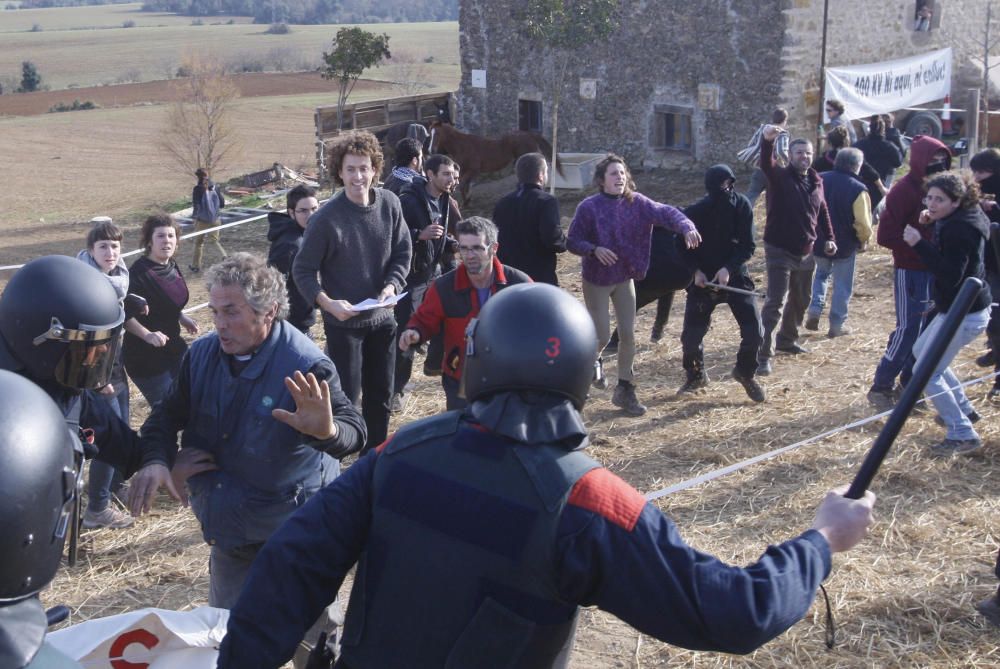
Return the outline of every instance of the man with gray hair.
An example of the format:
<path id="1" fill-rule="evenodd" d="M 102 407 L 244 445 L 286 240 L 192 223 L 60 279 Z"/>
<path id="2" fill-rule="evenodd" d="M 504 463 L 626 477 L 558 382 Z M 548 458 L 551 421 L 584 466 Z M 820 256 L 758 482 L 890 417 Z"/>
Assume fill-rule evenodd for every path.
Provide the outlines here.
<path id="1" fill-rule="evenodd" d="M 158 446 L 175 460 L 171 474 L 179 491 L 186 482 L 192 507 L 210 549 L 210 605 L 228 609 L 235 603 L 251 563 L 269 536 L 314 493 L 339 475 L 339 458 L 360 449 L 366 438 L 365 424 L 359 412 L 342 391 L 334 364 L 311 340 L 284 320 L 288 307 L 284 277 L 256 254 L 236 253 L 208 269 L 205 276 L 215 330 L 192 343 L 169 393 L 153 410 L 141 429 L 142 439 Z M 161 481 L 136 481 L 145 493 L 132 509 L 135 514 L 146 508 Z M 330 402 L 334 422 L 326 420 L 324 402 Z M 178 431 L 183 431 L 179 453 L 177 446 Z"/>
<path id="2" fill-rule="evenodd" d="M 820 228 L 814 250 L 816 269 L 812 285 L 812 299 L 807 311 L 805 329 L 815 331 L 819 330 L 819 319 L 825 306 L 828 286 L 832 277 L 832 293 L 830 304 L 828 338 L 851 334 L 845 323 L 848 313 L 848 304 L 853 292 L 856 253 L 865 251 L 872 234 L 871 201 L 866 186 L 858 178 L 864 158 L 863 152 L 856 148 L 843 148 L 836 154 L 834 170 L 821 173 L 825 198 L 838 247 L 832 255 L 825 252 L 828 237 L 824 229 Z"/>
<path id="3" fill-rule="evenodd" d="M 519 157 L 515 166 L 518 188 L 500 199 L 493 211 L 493 220 L 498 230 L 498 256 L 502 262 L 525 272 L 535 281 L 558 286 L 556 271 L 558 254 L 566 251 L 566 235 L 561 226 L 558 200 L 544 190 L 548 177 L 548 163 L 541 153 L 528 153 Z"/>
<path id="4" fill-rule="evenodd" d="M 519 270 L 501 263 L 496 257 L 498 232 L 496 226 L 487 218 L 472 216 L 457 223 L 458 249 L 462 262 L 459 267 L 444 274 L 432 283 L 418 309 L 409 320 L 399 338 L 399 349 L 404 352 L 443 331 L 444 335 L 444 357 L 442 365 L 442 384 L 446 397 L 446 409 L 451 410 L 464 408 L 467 402 L 460 395 L 460 384 L 465 353 L 465 328 L 492 295 L 510 285 L 532 282 L 531 277 Z"/>

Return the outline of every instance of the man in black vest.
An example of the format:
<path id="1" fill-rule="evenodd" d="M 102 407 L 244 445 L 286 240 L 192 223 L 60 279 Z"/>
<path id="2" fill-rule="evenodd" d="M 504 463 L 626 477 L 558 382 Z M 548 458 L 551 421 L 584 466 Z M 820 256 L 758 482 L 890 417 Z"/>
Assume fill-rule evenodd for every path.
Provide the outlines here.
<path id="1" fill-rule="evenodd" d="M 248 669 L 281 666 L 320 610 L 334 598 L 348 571 L 357 564 L 337 667 L 564 667 L 568 664 L 579 605 L 595 605 L 663 641 L 690 648 L 749 653 L 802 618 L 831 567 L 831 553 L 852 548 L 868 531 L 874 494 L 852 501 L 833 491 L 821 503 L 811 530 L 767 550 L 757 563 L 745 568 L 731 567 L 686 545 L 672 522 L 637 491 L 582 452 L 589 440 L 582 414 L 597 354 L 597 336 L 587 310 L 568 293 L 542 283 L 513 286 L 492 297 L 468 328 L 464 380 L 470 407 L 409 424 L 320 492 L 276 532 L 260 554 L 230 618 L 217 667 Z"/>
<path id="2" fill-rule="evenodd" d="M 548 178 L 548 165 L 541 153 L 528 153 L 519 157 L 515 167 L 519 188 L 505 196 L 495 206 L 492 219 L 499 232 L 498 257 L 502 263 L 524 271 L 535 281 L 558 286 L 556 271 L 557 255 L 566 251 L 566 236 L 561 226 L 558 202 L 555 197 L 543 190 Z"/>

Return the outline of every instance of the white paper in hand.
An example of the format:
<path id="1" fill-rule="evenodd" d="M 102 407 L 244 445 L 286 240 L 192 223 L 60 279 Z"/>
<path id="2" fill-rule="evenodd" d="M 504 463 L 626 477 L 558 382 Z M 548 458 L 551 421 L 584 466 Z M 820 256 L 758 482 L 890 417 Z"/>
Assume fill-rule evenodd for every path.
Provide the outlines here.
<path id="1" fill-rule="evenodd" d="M 390 297 L 380 302 L 374 298 L 370 298 L 351 306 L 351 310 L 358 312 L 371 310 L 386 307 L 392 307 L 408 293 L 404 291 L 402 294 Z"/>

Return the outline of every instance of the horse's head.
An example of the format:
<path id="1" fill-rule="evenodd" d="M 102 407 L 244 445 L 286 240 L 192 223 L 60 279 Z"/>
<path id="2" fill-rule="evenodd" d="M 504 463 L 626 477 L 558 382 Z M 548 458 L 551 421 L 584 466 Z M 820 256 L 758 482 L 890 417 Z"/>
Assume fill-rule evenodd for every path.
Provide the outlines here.
<path id="1" fill-rule="evenodd" d="M 443 104 L 439 103 L 435 103 L 437 110 L 437 120 L 441 122 L 451 124 L 452 120 L 450 112 L 450 104 L 446 103 Z"/>

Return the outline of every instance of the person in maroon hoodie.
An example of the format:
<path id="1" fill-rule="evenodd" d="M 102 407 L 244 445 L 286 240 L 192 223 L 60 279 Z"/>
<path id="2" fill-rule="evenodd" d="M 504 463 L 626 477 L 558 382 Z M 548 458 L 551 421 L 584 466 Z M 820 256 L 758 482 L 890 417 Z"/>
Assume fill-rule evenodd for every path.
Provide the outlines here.
<path id="1" fill-rule="evenodd" d="M 867 395 L 868 401 L 882 411 L 890 409 L 897 399 L 895 387 L 896 377 L 904 386 L 912 374 L 913 359 L 911 349 L 922 329 L 925 316 L 930 308 L 932 275 L 914 248 L 903 240 L 903 231 L 909 225 L 921 230 L 923 237 L 930 241 L 934 226 L 917 226 L 926 192 L 924 184 L 926 176 L 951 169 L 951 154 L 947 146 L 933 137 L 919 136 L 910 145 L 910 172 L 893 186 L 886 197 L 886 207 L 880 218 L 876 237 L 878 244 L 892 251 L 894 265 L 893 290 L 895 299 L 896 327 L 889 337 L 885 352 L 876 370 L 873 383 Z"/>
<path id="2" fill-rule="evenodd" d="M 762 312 L 764 335 L 758 356 L 757 376 L 771 374 L 773 350 L 794 354 L 807 353 L 807 349 L 798 344 L 798 327 L 802 322 L 811 297 L 811 287 L 815 265 L 812 252 L 819 226 L 825 233 L 824 253 L 832 257 L 837 251 L 836 239 L 824 197 L 823 182 L 816 170 L 812 169 L 813 147 L 809 140 L 795 139 L 789 144 L 789 166 L 779 168 L 773 157 L 773 143 L 781 130 L 776 126 L 767 126 L 762 133 L 760 166 L 768 180 L 767 197 L 767 217 L 763 236 L 767 274 L 767 293 Z M 776 337 L 774 331 L 780 320 L 781 326 Z"/>

